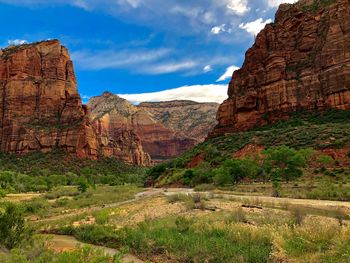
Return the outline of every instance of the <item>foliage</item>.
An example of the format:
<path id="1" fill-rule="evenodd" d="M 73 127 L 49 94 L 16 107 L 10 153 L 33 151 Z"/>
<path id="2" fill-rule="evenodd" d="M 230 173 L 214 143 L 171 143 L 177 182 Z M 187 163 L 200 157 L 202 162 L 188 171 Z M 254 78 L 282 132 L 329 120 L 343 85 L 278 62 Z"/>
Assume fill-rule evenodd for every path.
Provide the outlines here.
<path id="1" fill-rule="evenodd" d="M 27 238 L 29 234 L 29 230 L 26 228 L 23 213 L 19 206 L 9 203 L 5 205 L 4 211 L 0 215 L 0 245 L 2 245 L 9 249 L 13 248 L 19 244 L 26 238 Z"/>
<path id="2" fill-rule="evenodd" d="M 148 175 L 157 186 L 166 185 L 170 181 L 179 183 L 183 179 L 182 184 L 191 186 L 201 184 L 193 180 L 195 172 L 198 168 L 192 168 L 193 174 L 187 171 L 186 165 L 193 159 L 204 155 L 204 166 L 206 166 L 206 170 L 220 168 L 227 159 L 232 159 L 232 154 L 250 144 L 262 146 L 267 149 L 284 145 L 297 151 L 304 149 L 310 154 L 310 149 L 319 150 L 327 148 L 337 148 L 350 146 L 350 110 L 341 110 L 333 109 L 320 112 L 313 112 L 299 111 L 292 114 L 289 119 L 280 121 L 276 123 L 271 123 L 265 126 L 256 128 L 246 132 L 240 132 L 224 135 L 209 139 L 175 159 L 156 166 L 149 171 Z M 211 176 L 202 178 L 198 181 L 211 181 L 215 175 L 211 171 Z M 261 173 L 258 178 L 264 179 L 267 174 Z M 186 174 L 186 178 L 180 176 Z M 210 180 L 203 180 L 207 177 Z"/>
<path id="3" fill-rule="evenodd" d="M 0 152 L 0 181 L 3 189 L 7 189 L 14 190 L 18 192 L 39 191 L 46 191 L 54 187 L 61 185 L 76 185 L 80 177 L 84 177 L 88 180 L 90 184 L 103 184 L 120 185 L 133 183 L 134 184 L 142 185 L 144 181 L 144 177 L 145 169 L 141 167 L 131 166 L 113 158 L 101 158 L 97 160 L 84 159 L 80 159 L 74 156 L 67 155 L 65 151 L 55 151 L 50 153 L 32 152 L 22 156 L 18 156 L 14 154 Z"/>
<path id="4" fill-rule="evenodd" d="M 221 186 L 229 184 L 236 184 L 240 182 L 244 178 L 256 178 L 260 171 L 258 163 L 254 160 L 249 158 L 243 159 L 227 159 L 220 168 L 217 168 L 215 172 L 214 183 Z"/>
<path id="5" fill-rule="evenodd" d="M 78 189 L 81 193 L 85 193 L 87 190 L 89 186 L 88 181 L 84 178 L 80 178 L 80 180 L 78 182 Z"/>
<path id="6" fill-rule="evenodd" d="M 11 251 L 10 255 L 6 256 L 0 257 L 0 262 L 11 263 L 40 263 L 44 262 L 57 263 L 79 263 L 83 262 L 90 263 L 122 263 L 122 254 L 117 254 L 114 256 L 106 255 L 102 250 L 94 248 L 90 246 L 77 247 L 75 250 L 56 253 L 48 248 L 48 245 L 46 241 L 38 238 L 35 238 L 34 242 L 22 245 L 22 246 Z"/>

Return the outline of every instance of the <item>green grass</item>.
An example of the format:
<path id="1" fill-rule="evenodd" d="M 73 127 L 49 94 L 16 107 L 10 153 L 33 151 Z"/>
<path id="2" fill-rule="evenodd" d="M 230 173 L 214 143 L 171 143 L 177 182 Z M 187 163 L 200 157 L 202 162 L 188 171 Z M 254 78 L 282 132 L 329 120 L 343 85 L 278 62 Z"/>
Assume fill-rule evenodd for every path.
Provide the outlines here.
<path id="1" fill-rule="evenodd" d="M 80 240 L 96 244 L 105 244 L 116 247 L 127 247 L 133 252 L 147 258 L 165 258 L 169 256 L 178 262 L 267 262 L 272 246 L 269 236 L 265 233 L 257 234 L 252 230 L 237 226 L 225 227 L 212 227 L 193 224 L 190 219 L 171 217 L 142 223 L 134 228 L 124 228 L 114 232 L 110 227 L 96 226 L 87 226 L 76 229 L 66 228 L 62 233 L 69 234 L 73 234 Z"/>
<path id="2" fill-rule="evenodd" d="M 56 215 L 62 214 L 62 211 L 69 211 L 73 212 L 78 209 L 93 207 L 102 207 L 102 206 L 127 200 L 133 199 L 135 194 L 143 190 L 135 186 L 113 186 L 99 185 L 95 189 L 91 188 L 85 193 L 80 193 L 76 195 L 76 188 L 68 187 L 62 187 L 46 194 L 41 197 L 26 201 L 20 202 L 27 215 L 35 215 L 41 218 L 45 218 Z M 74 194 L 72 197 L 63 196 L 60 194 Z M 98 220 L 105 220 L 102 214 Z M 61 197 L 53 201 L 51 197 L 57 197 Z M 64 191 L 65 188 L 70 190 Z M 58 196 L 56 192 L 60 193 Z"/>

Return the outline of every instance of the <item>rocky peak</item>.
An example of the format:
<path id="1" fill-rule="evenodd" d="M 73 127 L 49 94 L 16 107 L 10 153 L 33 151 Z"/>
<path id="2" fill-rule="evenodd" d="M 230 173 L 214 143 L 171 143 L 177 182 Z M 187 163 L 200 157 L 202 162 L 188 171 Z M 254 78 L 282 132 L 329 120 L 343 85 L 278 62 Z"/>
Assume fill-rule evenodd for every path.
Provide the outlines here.
<path id="1" fill-rule="evenodd" d="M 68 152 L 83 157 L 96 158 L 101 154 L 105 156 L 115 156 L 130 163 L 145 165 L 150 163 L 149 155 L 145 154 L 135 133 L 120 133 L 120 137 L 113 141 L 103 135 L 91 125 L 77 89 L 77 85 L 73 65 L 67 49 L 61 45 L 58 40 L 51 40 L 36 43 L 10 47 L 2 50 L 0 54 L 0 136 L 1 139 L 0 151 L 12 152 L 20 154 L 32 151 L 40 151 L 47 152 L 57 147 L 64 149 Z"/>
<path id="2" fill-rule="evenodd" d="M 346 0 L 317 0 L 313 1 L 301 1 L 295 4 L 282 4 L 276 14 L 275 22 L 266 26 L 258 35 L 254 44 L 246 53 L 245 60 L 242 67 L 234 73 L 228 89 L 228 99 L 220 106 L 217 117 L 219 123 L 211 134 L 212 136 L 230 132 L 240 131 L 288 117 L 291 112 L 298 110 L 323 110 L 327 108 L 350 109 L 350 19 L 350 2 Z"/>
<path id="3" fill-rule="evenodd" d="M 177 156 L 205 139 L 208 133 L 216 124 L 215 117 L 219 105 L 215 103 L 199 103 L 191 101 L 148 102 L 143 102 L 136 106 L 116 95 L 110 94 L 92 98 L 87 105 L 91 108 L 90 118 L 95 125 L 99 125 L 104 127 L 104 132 L 111 134 L 115 131 L 135 131 L 139 137 L 146 152 L 150 154 L 153 159 L 165 159 Z"/>

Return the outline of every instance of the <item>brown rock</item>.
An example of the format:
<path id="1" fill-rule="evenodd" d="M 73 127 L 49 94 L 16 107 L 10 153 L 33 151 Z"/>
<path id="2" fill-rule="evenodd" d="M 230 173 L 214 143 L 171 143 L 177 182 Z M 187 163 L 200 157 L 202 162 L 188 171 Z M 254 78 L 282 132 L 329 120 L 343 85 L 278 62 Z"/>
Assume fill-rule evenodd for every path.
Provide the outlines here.
<path id="1" fill-rule="evenodd" d="M 72 62 L 67 49 L 55 40 L 31 44 L 10 47 L 1 51 L 0 64 L 0 135 L 1 140 L 0 149 L 2 151 L 22 154 L 31 151 L 40 151 L 47 152 L 56 147 L 64 149 L 70 153 L 77 154 L 78 156 L 96 158 L 99 153 L 110 156 L 116 156 L 131 163 L 142 164 L 149 164 L 149 156 L 143 152 L 141 144 L 132 133 L 122 133 L 116 142 L 109 141 L 97 135 L 86 114 L 88 110 L 82 104 L 80 96 L 77 90 L 77 85 Z"/>
<path id="2" fill-rule="evenodd" d="M 89 102 L 88 105 L 91 110 L 90 116 L 92 123 L 96 126 L 101 128 L 100 132 L 109 135 L 106 137 L 115 138 L 117 134 L 123 131 L 134 131 L 139 137 L 146 152 L 149 153 L 154 160 L 163 160 L 177 156 L 205 139 L 208 132 L 216 125 L 215 116 L 218 106 L 216 103 L 200 103 L 189 101 L 153 102 L 142 103 L 136 106 L 121 98 L 106 91 L 102 96 L 92 98 Z"/>
<path id="3" fill-rule="evenodd" d="M 319 8 L 310 0 L 305 0 L 293 5 L 289 4 L 282 4 L 276 14 L 275 23 L 267 25 L 257 36 L 255 44 L 247 51 L 245 60 L 242 68 L 234 72 L 228 91 L 229 98 L 220 106 L 217 116 L 219 123 L 210 135 L 213 136 L 231 132 L 247 130 L 251 128 L 288 117 L 289 113 L 300 109 L 307 110 L 323 110 L 327 108 L 350 109 L 350 2 L 346 0 L 339 0 L 332 4 Z"/>

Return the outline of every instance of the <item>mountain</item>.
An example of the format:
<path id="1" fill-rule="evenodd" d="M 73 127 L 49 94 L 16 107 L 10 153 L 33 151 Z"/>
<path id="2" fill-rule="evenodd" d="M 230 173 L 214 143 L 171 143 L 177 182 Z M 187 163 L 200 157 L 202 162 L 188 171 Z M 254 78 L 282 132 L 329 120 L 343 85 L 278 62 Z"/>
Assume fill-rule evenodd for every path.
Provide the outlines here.
<path id="1" fill-rule="evenodd" d="M 69 153 L 82 157 L 95 158 L 101 156 L 116 157 L 126 162 L 141 165 L 150 165 L 149 155 L 144 152 L 139 139 L 136 134 L 131 131 L 123 132 L 112 140 L 95 130 L 87 115 L 87 108 L 83 105 L 77 89 L 77 83 L 72 63 L 67 49 L 61 45 L 58 40 L 51 40 L 42 42 L 9 47 L 0 51 L 0 136 L 1 140 L 0 151 L 22 154 L 34 151 L 49 152 L 56 148 L 64 149 Z"/>
<path id="2" fill-rule="evenodd" d="M 274 23 L 268 25 L 257 35 L 255 43 L 246 53 L 245 60 L 242 68 L 234 72 L 228 91 L 229 98 L 220 106 L 218 113 L 218 124 L 211 134 L 213 136 L 239 131 L 243 131 L 287 118 L 293 112 L 302 110 L 315 111 L 322 111 L 329 108 L 350 109 L 350 6 L 349 0 L 327 0 L 307 1 L 303 0 L 295 4 L 282 4 L 277 11 Z"/>
<path id="3" fill-rule="evenodd" d="M 145 150 L 155 161 L 159 161 L 177 156 L 204 140 L 210 130 L 216 125 L 215 116 L 219 105 L 215 103 L 199 103 L 191 101 L 148 102 L 142 103 L 136 106 L 125 100 L 106 91 L 102 96 L 94 97 L 87 104 L 90 111 L 90 119 L 97 130 L 111 138 L 115 138 L 117 134 L 123 131 L 134 131 L 140 139 Z"/>
<path id="4" fill-rule="evenodd" d="M 313 153 L 309 165 L 304 168 L 305 174 L 321 178 L 329 176 L 344 178 L 350 173 L 350 5 L 348 0 L 306 0 L 291 4 L 281 4 L 277 12 L 274 23 L 268 25 L 257 35 L 255 43 L 246 53 L 242 68 L 234 72 L 228 88 L 228 99 L 220 105 L 217 116 L 218 123 L 205 141 L 172 161 L 154 167 L 149 173 L 149 184 L 161 185 L 186 185 L 191 186 L 215 182 L 215 174 L 231 176 L 226 174 L 237 172 L 237 165 L 247 165 L 242 159 L 255 160 L 260 167 L 267 153 L 263 150 L 283 149 L 291 152 L 300 150 Z M 243 178 L 250 180 L 259 180 L 259 176 L 264 176 L 269 172 L 263 169 L 261 173 L 252 178 Z M 322 157 L 330 162 L 328 167 L 321 163 Z M 243 167 L 241 171 L 249 171 L 248 167 Z"/>

